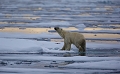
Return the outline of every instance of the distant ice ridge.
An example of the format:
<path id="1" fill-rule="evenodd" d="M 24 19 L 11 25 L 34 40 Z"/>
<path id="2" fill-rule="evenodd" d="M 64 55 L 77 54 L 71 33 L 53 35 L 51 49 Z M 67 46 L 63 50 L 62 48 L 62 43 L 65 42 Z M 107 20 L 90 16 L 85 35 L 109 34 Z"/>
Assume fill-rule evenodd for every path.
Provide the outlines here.
<path id="1" fill-rule="evenodd" d="M 19 24 L 12 26 L 11 26 L 8 24 L 0 25 L 0 28 L 2 28 L 6 26 L 11 27 L 21 27 L 25 28 L 30 27 L 36 28 L 37 27 L 48 27 L 46 28 L 53 27 L 57 27 L 55 26 L 60 27 L 69 27 L 73 25 L 71 24 L 70 23 L 65 21 L 60 21 L 62 22 L 45 22 L 35 23 L 31 23 Z M 1 13 L 0 15 L 2 15 Z"/>
<path id="2" fill-rule="evenodd" d="M 69 1 L 73 1 L 86 2 L 105 2 L 108 1 L 106 2 L 111 1 L 115 1 L 113 0 L 71 0 Z M 63 0 L 61 1 L 65 1 L 67 0 Z"/>
<path id="3" fill-rule="evenodd" d="M 72 25 L 68 22 L 44 22 L 46 23 L 42 22 L 40 23 L 36 23 L 26 24 L 26 26 L 37 27 L 37 26 L 46 27 L 50 27 L 53 26 L 51 27 L 60 26 L 67 26 L 68 27 Z"/>
<path id="4" fill-rule="evenodd" d="M 17 39 L 21 38 L 19 39 L 24 38 L 22 39 L 27 38 L 27 39 L 32 38 L 39 38 L 37 39 L 46 38 L 54 38 L 52 37 L 56 38 L 55 37 L 61 38 L 59 37 L 61 36 L 50 33 L 42 33 L 38 34 L 40 33 L 36 34 L 32 34 L 18 33 L 12 33 L 6 32 L 8 33 L 4 32 L 0 32 L 0 37 L 3 38 L 12 38 L 16 39 L 19 38 Z"/>
<path id="5" fill-rule="evenodd" d="M 80 30 L 80 31 L 85 29 L 87 27 L 83 24 L 79 24 L 75 26 L 76 28 Z"/>

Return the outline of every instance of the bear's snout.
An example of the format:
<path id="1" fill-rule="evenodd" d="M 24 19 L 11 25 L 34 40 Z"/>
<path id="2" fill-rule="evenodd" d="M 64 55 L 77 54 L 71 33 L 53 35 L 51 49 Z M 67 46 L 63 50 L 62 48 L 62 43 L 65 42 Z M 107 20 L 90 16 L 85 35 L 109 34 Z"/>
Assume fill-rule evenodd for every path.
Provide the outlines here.
<path id="1" fill-rule="evenodd" d="M 58 27 L 53 28 L 56 30 L 57 30 L 60 28 Z"/>

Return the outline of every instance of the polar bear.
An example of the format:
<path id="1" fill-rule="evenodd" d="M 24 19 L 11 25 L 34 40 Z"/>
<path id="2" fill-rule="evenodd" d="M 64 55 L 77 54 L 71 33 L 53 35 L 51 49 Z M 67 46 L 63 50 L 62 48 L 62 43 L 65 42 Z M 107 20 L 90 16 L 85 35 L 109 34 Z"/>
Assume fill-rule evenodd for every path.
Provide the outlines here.
<path id="1" fill-rule="evenodd" d="M 86 41 L 84 37 L 81 33 L 73 32 L 66 31 L 58 27 L 54 27 L 54 28 L 57 32 L 64 40 L 64 45 L 62 49 L 60 50 L 70 50 L 71 48 L 71 44 L 74 44 L 79 50 L 81 56 L 85 56 L 86 46 Z"/>

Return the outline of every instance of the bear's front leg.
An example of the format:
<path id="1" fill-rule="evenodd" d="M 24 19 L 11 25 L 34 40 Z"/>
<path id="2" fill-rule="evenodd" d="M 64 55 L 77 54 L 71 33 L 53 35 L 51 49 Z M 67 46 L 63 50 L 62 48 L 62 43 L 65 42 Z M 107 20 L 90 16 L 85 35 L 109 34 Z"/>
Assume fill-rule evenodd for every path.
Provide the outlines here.
<path id="1" fill-rule="evenodd" d="M 67 43 L 65 49 L 66 50 L 70 51 L 71 47 L 71 44 L 69 43 Z"/>
<path id="2" fill-rule="evenodd" d="M 70 51 L 71 47 L 71 44 L 64 44 L 63 48 L 60 50 L 66 50 Z"/>
<path id="3" fill-rule="evenodd" d="M 64 45 L 61 50 L 65 50 L 66 46 L 66 43 L 64 41 Z"/>

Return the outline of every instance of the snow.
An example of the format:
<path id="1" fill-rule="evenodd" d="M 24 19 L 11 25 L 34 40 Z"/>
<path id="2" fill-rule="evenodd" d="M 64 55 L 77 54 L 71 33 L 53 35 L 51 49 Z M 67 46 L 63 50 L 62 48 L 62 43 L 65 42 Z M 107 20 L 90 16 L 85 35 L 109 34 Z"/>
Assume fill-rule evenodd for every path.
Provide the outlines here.
<path id="1" fill-rule="evenodd" d="M 0 41 L 1 50 L 0 50 L 3 54 L 3 52 L 9 52 L 7 53 L 13 52 L 11 53 L 18 52 L 26 52 L 24 51 L 29 52 L 31 52 L 36 51 L 34 52 L 42 51 L 42 48 L 46 49 L 45 48 L 47 44 L 47 48 L 52 48 L 53 46 L 51 45 L 57 46 L 55 47 L 59 46 L 53 42 L 45 41 L 41 41 L 39 42 L 31 40 L 21 39 L 10 39 L 0 38 L 1 43 Z"/>
<path id="2" fill-rule="evenodd" d="M 58 42 L 44 41 L 37 41 L 25 39 L 12 39 L 0 38 L 0 53 L 4 53 L 2 52 L 6 53 L 10 53 L 23 52 L 39 52 L 37 51 L 42 52 L 57 52 L 55 53 L 60 52 L 59 49 L 61 49 L 63 45 L 63 42 Z M 100 43 L 88 42 L 86 47 L 89 49 L 101 49 L 99 48 L 105 49 L 116 48 L 120 48 L 120 45 L 119 47 L 120 44 L 111 44 L 113 43 L 109 44 L 101 43 L 103 44 Z M 72 46 L 72 49 L 76 49 L 75 46 Z M 58 43 L 60 44 L 57 44 Z"/>

